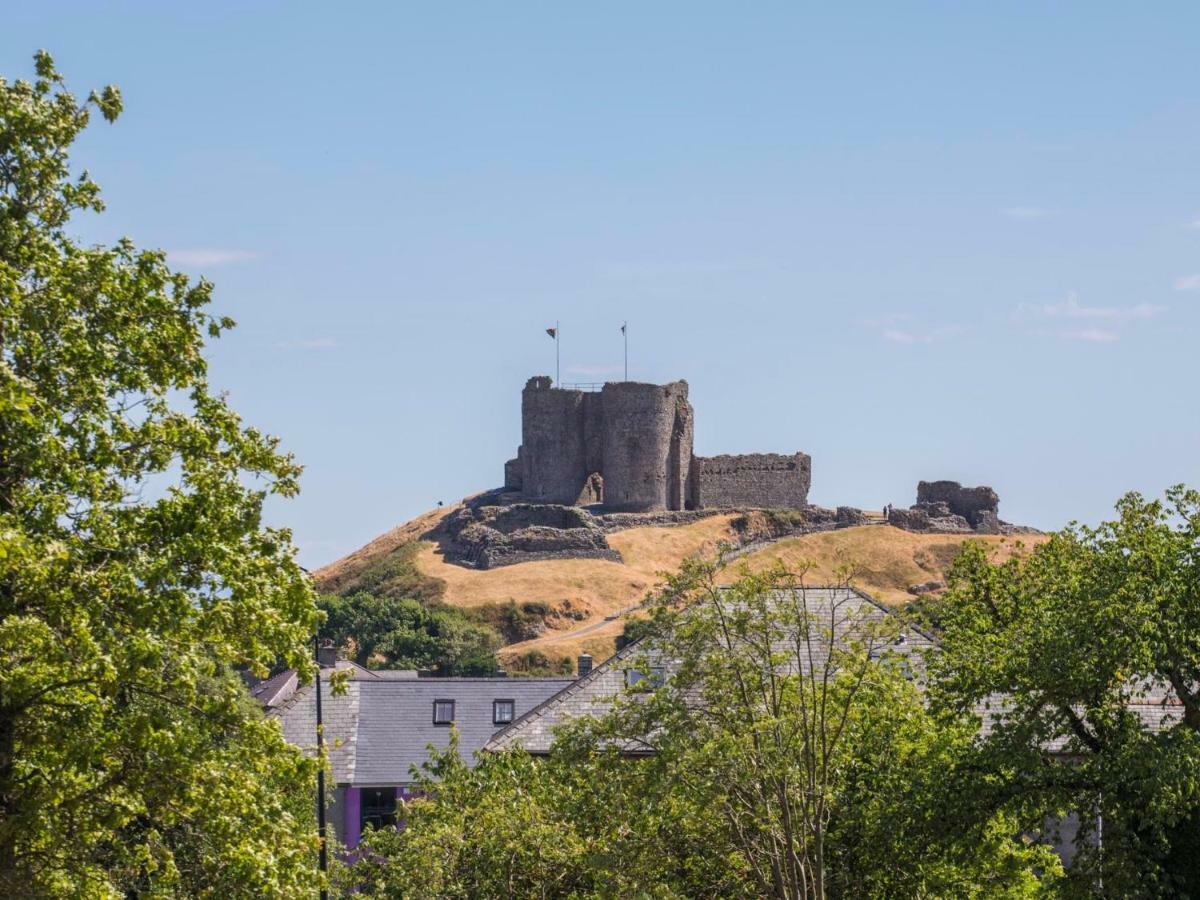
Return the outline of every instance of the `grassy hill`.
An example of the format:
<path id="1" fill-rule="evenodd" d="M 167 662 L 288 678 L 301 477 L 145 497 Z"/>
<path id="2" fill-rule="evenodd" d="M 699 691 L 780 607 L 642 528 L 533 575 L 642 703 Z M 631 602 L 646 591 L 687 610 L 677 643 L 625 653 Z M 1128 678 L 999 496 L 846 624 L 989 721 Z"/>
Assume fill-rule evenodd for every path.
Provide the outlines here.
<path id="1" fill-rule="evenodd" d="M 734 514 L 717 515 L 681 526 L 634 528 L 609 535 L 609 543 L 622 554 L 623 562 L 587 559 L 526 562 L 490 570 L 469 569 L 444 561 L 437 543 L 439 524 L 454 508 L 431 511 L 384 534 L 357 551 L 313 573 L 319 589 L 332 594 L 361 589 L 392 596 L 413 596 L 475 611 L 486 622 L 504 615 L 537 620 L 525 636 L 519 635 L 499 654 L 507 663 L 532 650 L 554 659 L 589 652 L 599 661 L 611 654 L 625 617 L 656 586 L 663 571 L 673 571 L 689 555 L 714 553 L 721 541 L 735 541 Z M 739 562 L 755 569 L 780 559 L 793 568 L 805 560 L 812 564 L 808 580 L 814 584 L 831 582 L 835 570 L 848 565 L 857 573 L 853 583 L 883 602 L 900 605 L 912 599 L 907 586 L 941 578 L 966 539 L 983 540 L 1002 557 L 1046 538 L 1041 535 L 964 537 L 942 534 L 916 534 L 884 525 L 869 525 L 781 539 L 744 556 Z"/>

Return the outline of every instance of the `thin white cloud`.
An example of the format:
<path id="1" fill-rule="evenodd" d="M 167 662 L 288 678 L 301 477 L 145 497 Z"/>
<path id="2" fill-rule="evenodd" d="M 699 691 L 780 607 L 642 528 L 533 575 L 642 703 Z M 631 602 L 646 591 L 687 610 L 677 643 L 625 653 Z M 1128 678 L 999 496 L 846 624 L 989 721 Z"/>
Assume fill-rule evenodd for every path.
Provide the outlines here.
<path id="1" fill-rule="evenodd" d="M 1113 330 L 1095 327 L 1061 330 L 1056 333 L 1058 337 L 1069 340 L 1075 340 L 1096 343 L 1111 343 L 1119 340 L 1119 334 Z"/>
<path id="2" fill-rule="evenodd" d="M 929 329 L 885 328 L 880 335 L 886 340 L 893 343 L 908 344 L 927 344 L 949 339 L 961 335 L 966 329 L 958 325 L 947 325 Z"/>
<path id="3" fill-rule="evenodd" d="M 1165 310 L 1165 307 L 1145 303 L 1141 303 L 1127 307 L 1099 307 L 1085 306 L 1079 302 L 1078 295 L 1073 292 L 1063 302 L 1043 305 L 1020 303 L 1017 312 L 1019 318 L 1044 318 L 1100 320 L 1116 322 L 1150 318 Z"/>
<path id="4" fill-rule="evenodd" d="M 1047 304 L 1019 303 L 1016 312 L 1016 319 L 1028 322 L 1062 323 L 1059 327 L 1045 326 L 1031 329 L 1031 334 L 1056 337 L 1065 340 L 1107 344 L 1119 341 L 1122 329 L 1131 322 L 1149 319 L 1164 311 L 1166 307 L 1143 303 L 1124 307 L 1104 306 L 1088 306 L 1081 303 L 1076 293 L 1072 292 L 1062 302 Z"/>
<path id="5" fill-rule="evenodd" d="M 167 256 L 171 262 L 178 265 L 191 266 L 219 266 L 251 261 L 259 258 L 259 254 L 251 251 L 236 249 L 206 248 L 193 248 L 189 249 L 167 250 Z"/>
<path id="6" fill-rule="evenodd" d="M 277 349 L 313 350 L 328 349 L 338 347 L 338 343 L 335 339 L 326 337 L 320 338 L 278 342 L 274 345 Z"/>
<path id="7" fill-rule="evenodd" d="M 1186 223 L 1184 227 L 1191 229 L 1200 230 L 1200 216 L 1196 216 L 1195 218 Z"/>
<path id="8" fill-rule="evenodd" d="M 908 322 L 912 320 L 912 315 L 905 313 L 893 313 L 875 317 L 864 318 L 859 320 L 860 324 L 868 328 L 883 329 L 891 328 Z"/>
<path id="9" fill-rule="evenodd" d="M 1015 219 L 1025 220 L 1045 218 L 1053 214 L 1053 211 L 1045 208 L 1032 206 L 1014 206 L 1000 209 L 1001 215 Z"/>
<path id="10" fill-rule="evenodd" d="M 913 316 L 908 313 L 892 313 L 879 316 L 860 319 L 858 323 L 865 327 L 878 332 L 880 337 L 888 342 L 900 344 L 925 344 L 949 339 L 963 334 L 966 330 L 963 326 L 952 324 L 928 328 L 916 323 Z"/>
<path id="11" fill-rule="evenodd" d="M 1183 276 L 1177 279 L 1174 284 L 1175 290 L 1183 291 L 1200 290 L 1200 274 L 1191 274 L 1193 275 Z"/>

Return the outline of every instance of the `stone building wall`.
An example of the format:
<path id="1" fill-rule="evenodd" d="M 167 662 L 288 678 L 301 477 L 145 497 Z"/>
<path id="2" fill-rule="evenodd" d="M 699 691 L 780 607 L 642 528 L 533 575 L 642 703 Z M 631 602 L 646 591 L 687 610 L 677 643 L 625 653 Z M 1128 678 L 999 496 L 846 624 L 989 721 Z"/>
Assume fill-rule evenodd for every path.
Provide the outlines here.
<path id="1" fill-rule="evenodd" d="M 660 385 L 630 382 L 609 382 L 598 393 L 556 388 L 548 376 L 529 378 L 522 395 L 522 442 L 516 457 L 505 464 L 505 489 L 532 503 L 579 505 L 599 503 L 616 512 L 638 512 L 733 507 L 806 507 L 811 465 L 808 455 L 755 454 L 704 459 L 693 457 L 694 413 L 689 401 L 686 380 Z"/>
<path id="2" fill-rule="evenodd" d="M 679 381 L 664 385 L 618 382 L 606 384 L 602 390 L 604 429 L 603 454 L 604 506 L 618 511 L 678 510 L 684 507 L 692 454 L 692 410 L 687 398 L 687 382 Z"/>
<path id="3" fill-rule="evenodd" d="M 811 481 L 811 457 L 799 452 L 793 455 L 769 454 L 724 455 L 704 458 L 696 457 L 693 461 L 693 485 L 692 508 L 699 509 L 756 507 L 769 508 L 804 508 L 809 504 L 807 499 Z"/>
<path id="4" fill-rule="evenodd" d="M 529 500 L 546 503 L 574 504 L 582 489 L 587 475 L 584 423 L 584 393 L 554 389 L 548 376 L 530 378 L 522 394 L 522 443 L 518 455 L 521 471 L 521 491 Z"/>

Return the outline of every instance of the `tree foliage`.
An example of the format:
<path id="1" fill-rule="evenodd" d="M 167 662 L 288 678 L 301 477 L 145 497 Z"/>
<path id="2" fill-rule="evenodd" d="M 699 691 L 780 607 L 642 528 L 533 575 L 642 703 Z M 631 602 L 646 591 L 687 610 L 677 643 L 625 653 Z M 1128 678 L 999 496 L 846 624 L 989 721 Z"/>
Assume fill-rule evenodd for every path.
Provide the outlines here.
<path id="1" fill-rule="evenodd" d="M 1021 810 L 1029 818 L 1070 812 L 1080 818 L 1078 854 L 1070 871 L 1077 891 L 1127 897 L 1200 893 L 1200 858 L 1195 853 L 1200 822 L 1200 493 L 1176 486 L 1161 500 L 1147 500 L 1134 492 L 1118 501 L 1115 520 L 1094 527 L 1069 526 L 1028 554 L 994 565 L 980 546 L 969 546 L 949 572 L 951 589 L 937 611 L 944 627 L 943 652 L 935 661 L 935 696 L 943 708 L 961 710 L 990 706 L 990 733 L 972 764 L 995 775 L 978 802 Z"/>
<path id="2" fill-rule="evenodd" d="M 1023 897 L 1045 894 L 1060 869 L 1052 850 L 1019 837 L 1020 824 L 1005 811 L 977 811 L 970 802 L 974 775 L 955 776 L 975 734 L 969 717 L 930 715 L 914 680 L 914 662 L 896 648 L 903 624 L 891 616 L 863 615 L 852 597 L 822 606 L 793 572 L 746 575 L 726 590 L 717 588 L 719 566 L 694 561 L 668 583 L 643 642 L 627 664 L 652 676 L 615 699 L 611 714 L 577 720 L 562 730 L 549 757 L 535 763 L 519 751 L 484 757 L 472 771 L 452 751 L 436 755 L 420 786 L 421 799 L 407 805 L 404 831 L 371 834 L 360 859 L 344 876 L 371 896 L 458 897 L 549 896 L 895 897 L 900 896 Z"/>
<path id="3" fill-rule="evenodd" d="M 236 666 L 262 672 L 278 658 L 306 670 L 305 643 L 318 622 L 315 606 L 287 532 L 263 526 L 264 496 L 294 494 L 300 469 L 269 437 L 246 425 L 209 386 L 203 346 L 233 324 L 207 312 L 213 286 L 169 270 L 163 252 L 139 250 L 127 239 L 108 247 L 79 245 L 66 230 L 73 213 L 102 210 L 99 189 L 87 173 L 73 175 L 68 152 L 94 110 L 111 122 L 121 111 L 120 94 L 111 86 L 77 103 L 46 53 L 37 54 L 35 80 L 0 81 L 0 894 L 7 896 L 209 896 L 220 893 L 296 896 L 311 886 L 312 841 L 288 786 L 308 783 L 313 771 L 251 707 L 232 672 Z"/>
<path id="4" fill-rule="evenodd" d="M 320 598 L 319 605 L 327 616 L 321 634 L 333 640 L 337 646 L 349 648 L 355 661 L 361 665 L 378 665 L 389 668 L 434 669 L 441 675 L 492 675 L 498 667 L 495 653 L 502 641 L 494 629 L 471 620 L 459 609 L 443 605 L 426 606 L 414 599 L 389 597 L 358 592 L 348 596 L 329 595 Z"/>

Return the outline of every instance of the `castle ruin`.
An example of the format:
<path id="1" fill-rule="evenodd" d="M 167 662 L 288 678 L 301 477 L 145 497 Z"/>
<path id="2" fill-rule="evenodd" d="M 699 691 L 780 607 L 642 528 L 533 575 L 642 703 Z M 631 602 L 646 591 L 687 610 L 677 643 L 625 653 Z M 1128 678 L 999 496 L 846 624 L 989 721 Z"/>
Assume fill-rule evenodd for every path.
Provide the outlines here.
<path id="1" fill-rule="evenodd" d="M 576 506 L 598 505 L 612 511 L 638 512 L 758 507 L 771 508 L 805 508 L 811 480 L 811 459 L 805 453 L 729 455 L 697 458 L 693 453 L 694 412 L 688 400 L 688 382 L 680 380 L 664 385 L 629 382 L 608 382 L 598 392 L 556 387 L 547 375 L 530 378 L 522 394 L 522 441 L 516 457 L 505 464 L 505 489 L 524 502 Z"/>

